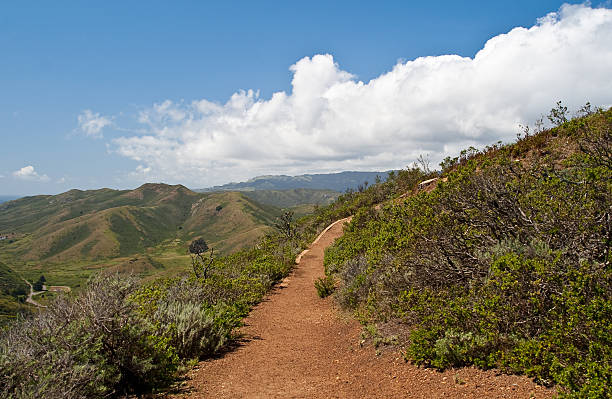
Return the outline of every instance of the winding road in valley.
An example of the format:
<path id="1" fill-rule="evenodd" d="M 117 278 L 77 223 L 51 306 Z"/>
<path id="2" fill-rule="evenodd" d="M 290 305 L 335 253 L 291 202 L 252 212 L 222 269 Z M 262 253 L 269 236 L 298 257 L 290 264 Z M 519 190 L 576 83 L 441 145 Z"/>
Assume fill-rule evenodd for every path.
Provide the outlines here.
<path id="1" fill-rule="evenodd" d="M 342 235 L 344 225 L 349 219 L 343 219 L 329 226 L 311 246 L 308 251 L 302 254 L 294 271 L 251 312 L 241 330 L 244 338 L 236 347 L 217 357 L 200 363 L 189 375 L 180 393 L 172 394 L 172 398 L 547 398 L 553 396 L 554 391 L 537 385 L 526 377 L 504 375 L 492 370 L 484 371 L 473 368 L 466 368 L 442 372 L 421 368 L 405 362 L 398 350 L 386 350 L 378 354 L 372 346 L 362 340 L 360 325 L 352 316 L 342 312 L 331 297 L 324 299 L 318 297 L 313 284 L 316 279 L 324 275 L 323 260 L 324 250 Z"/>

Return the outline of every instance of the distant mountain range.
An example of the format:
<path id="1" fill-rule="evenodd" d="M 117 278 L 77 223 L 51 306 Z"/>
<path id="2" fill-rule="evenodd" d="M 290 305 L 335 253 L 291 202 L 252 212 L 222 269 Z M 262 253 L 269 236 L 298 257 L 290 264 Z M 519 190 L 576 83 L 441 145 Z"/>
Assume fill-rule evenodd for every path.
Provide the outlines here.
<path id="1" fill-rule="evenodd" d="M 346 172 L 323 174 L 306 174 L 297 176 L 277 175 L 269 175 L 256 177 L 245 182 L 233 183 L 201 189 L 193 190 L 198 192 L 231 191 L 281 190 L 296 189 L 325 189 L 339 192 L 343 192 L 349 189 L 355 190 L 366 181 L 371 184 L 379 177 L 383 182 L 387 177 L 389 172 L 366 172 L 346 171 Z"/>

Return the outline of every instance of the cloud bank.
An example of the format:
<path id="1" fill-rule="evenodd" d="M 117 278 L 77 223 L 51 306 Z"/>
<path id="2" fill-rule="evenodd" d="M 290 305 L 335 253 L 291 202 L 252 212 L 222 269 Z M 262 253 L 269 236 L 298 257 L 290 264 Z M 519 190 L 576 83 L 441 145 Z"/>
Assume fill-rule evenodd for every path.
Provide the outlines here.
<path id="1" fill-rule="evenodd" d="M 505 34 L 491 38 L 473 58 L 450 55 L 424 57 L 397 63 L 391 70 L 368 82 L 362 82 L 339 66 L 328 53 L 303 58 L 289 68 L 293 75 L 291 92 L 276 92 L 268 99 L 262 99 L 254 90 L 238 91 L 223 105 L 204 99 L 187 103 L 162 102 L 142 112 L 138 119 L 148 133 L 113 139 L 114 151 L 139 162 L 135 174 L 146 180 L 181 181 L 197 187 L 244 179 L 257 175 L 273 173 L 295 174 L 344 170 L 387 169 L 407 166 L 421 154 L 428 154 L 435 162 L 470 145 L 481 146 L 501 140 L 510 141 L 515 138 L 519 124 L 532 123 L 560 99 L 573 110 L 589 101 L 594 105 L 609 106 L 612 102 L 612 10 L 591 8 L 585 5 L 564 5 L 561 9 L 542 18 L 531 28 L 518 27 Z M 86 134 L 95 135 L 111 121 L 97 122 L 101 116 L 90 112 L 82 125 Z"/>
<path id="2" fill-rule="evenodd" d="M 49 181 L 49 177 L 45 174 L 40 174 L 36 172 L 34 166 L 28 165 L 18 170 L 13 172 L 13 177 L 23 180 L 44 182 Z"/>

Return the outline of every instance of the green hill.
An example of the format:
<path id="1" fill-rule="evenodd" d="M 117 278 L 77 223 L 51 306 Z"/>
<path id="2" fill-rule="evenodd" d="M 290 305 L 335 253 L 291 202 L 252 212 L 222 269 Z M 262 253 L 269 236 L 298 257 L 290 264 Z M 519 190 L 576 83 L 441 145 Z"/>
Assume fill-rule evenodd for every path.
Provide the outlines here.
<path id="1" fill-rule="evenodd" d="M 11 201 L 20 198 L 17 196 L 5 196 L 0 195 L 0 203 Z"/>
<path id="2" fill-rule="evenodd" d="M 276 208 L 260 204 L 238 193 L 196 193 L 180 185 L 146 184 L 134 190 L 118 190 L 104 189 L 87 191 L 73 190 L 58 195 L 26 197 L 0 205 L 0 234 L 8 237 L 0 242 L 0 260 L 11 264 L 28 278 L 36 279 L 41 272 L 55 285 L 79 285 L 95 270 L 108 267 L 153 274 L 177 268 L 188 268 L 187 245 L 193 238 L 202 237 L 220 254 L 226 254 L 251 245 L 267 231 L 280 211 Z"/>

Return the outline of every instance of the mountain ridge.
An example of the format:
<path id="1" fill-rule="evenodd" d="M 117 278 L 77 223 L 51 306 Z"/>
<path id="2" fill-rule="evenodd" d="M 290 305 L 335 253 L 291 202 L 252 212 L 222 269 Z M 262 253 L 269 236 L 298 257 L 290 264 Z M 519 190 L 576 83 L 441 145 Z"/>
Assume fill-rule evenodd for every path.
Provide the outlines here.
<path id="1" fill-rule="evenodd" d="M 196 238 L 204 238 L 218 253 L 227 254 L 250 245 L 271 229 L 280 209 L 257 202 L 237 192 L 196 193 L 181 185 L 169 185 L 161 183 L 146 183 L 133 190 L 114 190 L 106 188 L 95 190 L 70 190 L 62 194 L 26 197 L 0 205 L 0 235 L 7 237 L 0 242 L 0 259 L 28 278 L 36 278 L 37 269 L 44 272 L 54 284 L 67 285 L 81 281 L 89 275 L 93 269 L 114 265 L 129 270 L 133 263 L 130 259 L 145 258 L 144 269 L 152 271 L 159 260 L 162 264 L 169 258 L 170 267 L 179 266 L 184 268 L 189 264 L 186 249 L 189 242 Z M 67 276 L 74 269 L 81 277 Z"/>
<path id="2" fill-rule="evenodd" d="M 343 172 L 323 174 L 306 174 L 294 176 L 284 175 L 264 175 L 255 177 L 243 182 L 235 182 L 213 187 L 199 189 L 195 189 L 196 192 L 231 191 L 279 190 L 307 188 L 310 189 L 326 189 L 341 192 L 348 190 L 356 190 L 366 182 L 373 183 L 379 178 L 383 181 L 386 180 L 389 171 L 377 172 L 343 171 Z"/>

